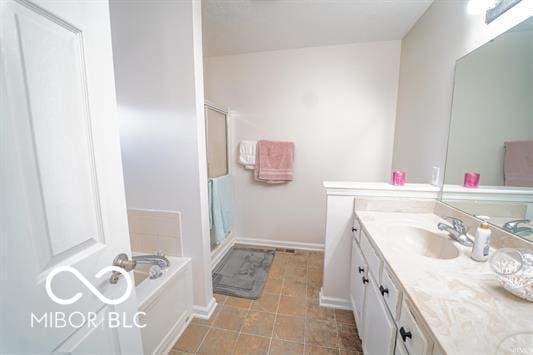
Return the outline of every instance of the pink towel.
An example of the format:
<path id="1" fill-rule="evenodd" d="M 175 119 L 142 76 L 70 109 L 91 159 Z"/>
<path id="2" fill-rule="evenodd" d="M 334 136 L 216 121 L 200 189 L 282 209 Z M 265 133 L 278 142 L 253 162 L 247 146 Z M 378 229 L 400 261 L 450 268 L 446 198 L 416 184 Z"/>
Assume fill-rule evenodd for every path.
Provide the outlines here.
<path id="1" fill-rule="evenodd" d="M 505 142 L 504 169 L 504 180 L 506 186 L 512 186 L 533 187 L 533 141 L 516 141 L 512 142 Z"/>
<path id="2" fill-rule="evenodd" d="M 256 149 L 256 161 L 254 175 L 256 180 L 271 183 L 281 183 L 293 180 L 294 143 L 290 142 L 278 142 L 261 140 L 257 142 Z"/>

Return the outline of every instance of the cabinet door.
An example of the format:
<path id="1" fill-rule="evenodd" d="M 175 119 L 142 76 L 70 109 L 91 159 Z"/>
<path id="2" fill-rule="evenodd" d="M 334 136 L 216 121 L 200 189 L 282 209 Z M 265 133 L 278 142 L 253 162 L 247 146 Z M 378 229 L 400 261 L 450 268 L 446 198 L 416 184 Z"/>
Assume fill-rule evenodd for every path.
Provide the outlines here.
<path id="1" fill-rule="evenodd" d="M 380 282 L 380 278 L 382 265 L 382 260 L 375 251 L 375 249 L 372 244 L 368 235 L 363 231 L 361 234 L 360 249 L 361 247 L 362 255 L 364 256 L 368 266 L 368 274 L 372 274 L 374 278 L 377 282 Z"/>
<path id="2" fill-rule="evenodd" d="M 358 243 L 360 242 L 361 230 L 361 224 L 357 217 L 355 215 L 354 218 L 352 230 L 353 235 L 355 239 Z"/>
<path id="3" fill-rule="evenodd" d="M 358 330 L 361 336 L 364 325 L 363 324 L 363 308 L 365 296 L 365 291 L 367 282 L 366 269 L 367 267 L 364 261 L 361 251 L 357 242 L 353 241 L 352 246 L 352 251 L 351 274 L 350 293 L 354 315 Z"/>
<path id="4" fill-rule="evenodd" d="M 395 355 L 409 355 L 404 345 L 400 339 L 400 338 L 397 337 L 397 339 L 395 347 Z"/>
<path id="5" fill-rule="evenodd" d="M 433 345 L 429 336 L 427 336 L 411 311 L 404 299 L 400 313 L 400 318 L 398 322 L 398 334 L 409 354 L 416 355 L 421 355 L 430 353 Z"/>
<path id="6" fill-rule="evenodd" d="M 392 315 L 393 319 L 398 319 L 398 310 L 400 305 L 402 292 L 400 288 L 390 275 L 389 272 L 386 268 L 383 268 L 380 290 L 380 292 Z"/>
<path id="7" fill-rule="evenodd" d="M 364 322 L 362 342 L 365 355 L 392 355 L 394 352 L 396 336 L 396 326 L 390 315 L 382 298 L 373 277 L 369 275 L 370 282 L 367 284 L 365 305 L 364 310 Z"/>
<path id="8" fill-rule="evenodd" d="M 356 258 L 354 255 L 354 249 L 356 246 L 356 242 L 354 239 L 352 242 L 351 260 L 350 267 L 350 298 L 354 312 L 355 314 L 355 305 L 354 298 L 356 287 L 356 279 L 357 275 L 356 266 Z"/>

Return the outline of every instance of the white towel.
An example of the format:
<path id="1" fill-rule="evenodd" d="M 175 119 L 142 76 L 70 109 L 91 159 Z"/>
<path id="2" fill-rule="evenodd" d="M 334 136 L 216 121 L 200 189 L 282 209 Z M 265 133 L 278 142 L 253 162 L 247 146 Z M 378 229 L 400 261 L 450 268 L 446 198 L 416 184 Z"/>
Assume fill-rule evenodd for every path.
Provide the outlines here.
<path id="1" fill-rule="evenodd" d="M 239 162 L 247 169 L 252 170 L 255 168 L 256 152 L 256 147 L 257 141 L 241 141 L 239 149 Z"/>

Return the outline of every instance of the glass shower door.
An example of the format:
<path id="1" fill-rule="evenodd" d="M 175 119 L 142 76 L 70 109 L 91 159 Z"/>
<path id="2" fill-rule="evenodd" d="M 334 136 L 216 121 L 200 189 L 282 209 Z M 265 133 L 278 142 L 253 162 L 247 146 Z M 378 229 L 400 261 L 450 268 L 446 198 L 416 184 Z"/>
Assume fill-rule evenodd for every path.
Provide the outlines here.
<path id="1" fill-rule="evenodd" d="M 229 160 L 228 156 L 229 150 L 228 136 L 229 132 L 228 127 L 227 111 L 210 104 L 205 104 L 206 147 L 207 155 L 207 163 L 209 190 L 210 225 L 211 247 L 213 251 L 227 236 L 228 220 L 231 220 L 231 211 L 226 208 L 230 204 L 231 196 L 231 181 L 229 175 Z"/>
<path id="2" fill-rule="evenodd" d="M 228 175 L 228 146 L 227 142 L 228 138 L 227 117 L 227 113 L 219 109 L 206 105 L 205 109 L 206 121 L 206 134 L 207 150 L 208 178 L 213 178 Z"/>

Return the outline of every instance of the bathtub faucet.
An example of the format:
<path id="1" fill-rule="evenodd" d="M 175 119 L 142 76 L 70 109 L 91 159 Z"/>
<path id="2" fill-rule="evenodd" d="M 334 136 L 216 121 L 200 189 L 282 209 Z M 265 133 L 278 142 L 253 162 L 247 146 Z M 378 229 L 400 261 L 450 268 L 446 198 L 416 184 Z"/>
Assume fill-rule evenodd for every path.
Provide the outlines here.
<path id="1" fill-rule="evenodd" d="M 115 258 L 113 262 L 113 266 L 116 266 L 122 268 L 126 271 L 128 272 L 132 270 L 136 267 L 136 261 L 132 259 L 130 261 L 126 253 L 119 253 Z M 118 281 L 120 276 L 120 272 L 113 271 L 113 272 L 109 280 L 111 284 L 116 284 Z"/>
<path id="2" fill-rule="evenodd" d="M 169 267 L 170 263 L 170 262 L 165 256 L 161 255 L 138 255 L 132 257 L 132 261 L 136 262 L 136 264 L 147 264 L 158 265 L 161 269 L 165 269 Z"/>
<path id="3" fill-rule="evenodd" d="M 170 262 L 165 256 L 161 255 L 141 255 L 133 256 L 131 261 L 125 253 L 121 253 L 113 260 L 113 265 L 122 268 L 127 272 L 131 271 L 139 264 L 148 264 L 155 265 L 159 266 L 161 270 L 168 268 L 170 264 Z M 119 279 L 121 273 L 114 271 L 111 276 L 109 280 L 111 284 L 116 284 Z"/>

